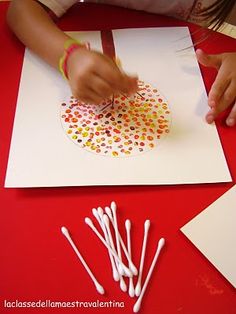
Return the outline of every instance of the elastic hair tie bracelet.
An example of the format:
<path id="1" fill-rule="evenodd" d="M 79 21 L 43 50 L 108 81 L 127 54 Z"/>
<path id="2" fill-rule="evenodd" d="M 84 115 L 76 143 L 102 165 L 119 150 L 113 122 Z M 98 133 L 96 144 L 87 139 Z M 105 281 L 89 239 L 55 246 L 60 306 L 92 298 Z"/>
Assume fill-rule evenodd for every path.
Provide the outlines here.
<path id="1" fill-rule="evenodd" d="M 81 48 L 90 50 L 90 45 L 88 42 L 82 43 L 73 39 L 69 39 L 65 41 L 64 46 L 64 52 L 62 56 L 59 60 L 59 70 L 61 73 L 64 79 L 68 80 L 68 76 L 67 67 L 68 59 L 71 54 L 74 50 L 79 49 Z"/>

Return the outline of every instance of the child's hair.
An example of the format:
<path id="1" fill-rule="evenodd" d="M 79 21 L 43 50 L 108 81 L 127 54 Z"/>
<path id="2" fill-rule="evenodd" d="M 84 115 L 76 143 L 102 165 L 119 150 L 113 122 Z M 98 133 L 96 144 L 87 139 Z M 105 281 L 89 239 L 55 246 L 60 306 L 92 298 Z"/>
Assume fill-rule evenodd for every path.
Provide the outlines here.
<path id="1" fill-rule="evenodd" d="M 206 20 L 206 26 L 212 29 L 213 30 L 218 30 L 222 25 L 230 14 L 233 8 L 236 3 L 235 0 L 216 0 L 214 3 L 207 7 L 203 9 L 197 9 L 198 2 L 199 1 L 195 0 L 193 5 L 192 12 L 197 11 L 197 15 Z"/>

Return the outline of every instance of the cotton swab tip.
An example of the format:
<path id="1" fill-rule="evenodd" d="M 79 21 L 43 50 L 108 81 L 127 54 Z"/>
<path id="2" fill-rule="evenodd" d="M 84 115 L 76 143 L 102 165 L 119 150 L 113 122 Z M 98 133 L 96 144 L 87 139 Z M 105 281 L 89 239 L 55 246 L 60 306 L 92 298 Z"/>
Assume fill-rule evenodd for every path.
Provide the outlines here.
<path id="1" fill-rule="evenodd" d="M 97 211 L 100 216 L 104 215 L 103 214 L 103 209 L 100 207 L 98 207 Z"/>
<path id="2" fill-rule="evenodd" d="M 61 226 L 61 231 L 67 238 L 69 235 L 69 233 L 67 228 L 63 226 L 62 228 Z"/>
<path id="3" fill-rule="evenodd" d="M 125 281 L 124 280 L 120 280 L 120 287 L 123 292 L 126 292 L 127 291 L 127 287 Z"/>
<path id="4" fill-rule="evenodd" d="M 141 299 L 138 299 L 136 303 L 135 303 L 133 308 L 133 312 L 137 313 L 140 309 L 141 303 Z"/>
<path id="5" fill-rule="evenodd" d="M 111 203 L 111 209 L 114 213 L 115 212 L 117 207 L 115 202 L 113 200 Z"/>
<path id="6" fill-rule="evenodd" d="M 95 284 L 95 285 L 98 292 L 103 295 L 105 292 L 104 288 L 98 283 Z"/>
<path id="7" fill-rule="evenodd" d="M 96 217 L 97 215 L 97 210 L 98 209 L 94 208 L 92 210 L 93 215 Z"/>
<path id="8" fill-rule="evenodd" d="M 106 205 L 105 210 L 106 214 L 110 217 L 112 214 L 111 213 L 111 209 L 107 206 Z"/>
<path id="9" fill-rule="evenodd" d="M 140 282 L 138 282 L 135 288 L 135 295 L 138 297 L 140 295 L 141 291 L 141 286 Z"/>
<path id="10" fill-rule="evenodd" d="M 131 223 L 129 219 L 128 218 L 125 222 L 125 226 L 127 231 L 131 229 Z"/>
<path id="11" fill-rule="evenodd" d="M 124 275 L 128 277 L 133 277 L 133 273 L 132 272 L 129 268 L 124 265 L 123 268 L 125 274 Z"/>
<path id="12" fill-rule="evenodd" d="M 133 298 L 135 296 L 135 292 L 133 284 L 130 284 L 129 287 L 129 291 L 128 292 L 130 297 Z"/>
<path id="13" fill-rule="evenodd" d="M 119 281 L 119 279 L 120 277 L 118 272 L 117 269 L 114 268 L 113 271 L 113 277 L 115 281 Z"/>
<path id="14" fill-rule="evenodd" d="M 138 270 L 137 269 L 133 263 L 132 262 L 129 266 L 130 269 L 134 276 L 135 274 L 135 277 L 138 273 Z"/>
<path id="15" fill-rule="evenodd" d="M 104 213 L 103 218 L 104 222 L 106 226 L 109 226 L 109 219 L 107 215 L 105 214 Z"/>
<path id="16" fill-rule="evenodd" d="M 85 219 L 85 223 L 90 226 L 94 225 L 93 224 L 92 220 L 90 218 L 86 217 Z"/>
<path id="17" fill-rule="evenodd" d="M 145 232 L 147 232 L 150 226 L 150 220 L 146 220 L 144 224 Z"/>
<path id="18" fill-rule="evenodd" d="M 165 239 L 163 238 L 161 238 L 158 243 L 158 248 L 161 249 L 162 249 L 165 244 Z"/>

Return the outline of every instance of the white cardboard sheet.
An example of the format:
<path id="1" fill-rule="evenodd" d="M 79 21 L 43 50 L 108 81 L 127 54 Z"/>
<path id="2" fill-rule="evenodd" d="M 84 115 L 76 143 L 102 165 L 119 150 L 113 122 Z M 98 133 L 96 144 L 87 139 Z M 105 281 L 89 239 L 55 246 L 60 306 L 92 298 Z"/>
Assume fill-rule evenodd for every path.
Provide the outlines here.
<path id="1" fill-rule="evenodd" d="M 236 289 L 236 210 L 236 185 L 223 195 L 202 212 L 180 229 L 190 240 L 224 276 Z"/>
<path id="2" fill-rule="evenodd" d="M 97 155 L 79 147 L 69 140 L 62 127 L 60 119 L 60 104 L 71 95 L 67 82 L 63 80 L 59 73 L 46 64 L 27 49 L 25 53 L 12 138 L 5 185 L 7 187 L 33 187 L 103 185 L 184 184 L 223 182 L 232 181 L 215 125 L 209 125 L 205 122 L 204 117 L 208 109 L 205 89 L 193 48 L 180 52 L 176 51 L 192 45 L 191 39 L 188 28 L 184 27 L 165 28 L 133 29 L 117 30 L 113 31 L 114 42 L 117 56 L 121 59 L 124 70 L 130 73 L 137 73 L 141 79 L 158 88 L 168 101 L 171 110 L 172 122 L 170 133 L 155 149 L 135 157 L 117 158 Z M 102 51 L 100 31 L 69 33 L 73 36 L 90 42 L 92 48 Z"/>

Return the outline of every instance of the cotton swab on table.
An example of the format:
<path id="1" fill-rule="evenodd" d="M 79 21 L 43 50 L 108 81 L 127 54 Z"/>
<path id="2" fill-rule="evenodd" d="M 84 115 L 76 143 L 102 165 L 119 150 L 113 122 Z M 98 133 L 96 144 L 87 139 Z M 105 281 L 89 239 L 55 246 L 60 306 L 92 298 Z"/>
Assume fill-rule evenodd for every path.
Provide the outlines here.
<path id="1" fill-rule="evenodd" d="M 109 223 L 109 219 L 107 215 L 105 213 L 103 216 L 103 220 L 107 231 L 111 246 L 114 251 L 115 249 L 115 248 L 111 232 Z M 122 275 L 119 274 L 119 272 L 117 272 L 119 277 L 120 283 L 120 287 L 123 292 L 126 292 L 127 291 L 127 287 Z M 116 260 L 115 262 L 118 269 L 118 264 Z"/>
<path id="2" fill-rule="evenodd" d="M 92 212 L 94 216 L 97 220 L 100 226 L 103 231 L 107 244 L 110 245 L 110 243 L 107 231 L 105 225 L 98 212 L 94 207 L 92 210 Z M 110 251 L 111 250 L 108 250 L 109 256 L 111 262 L 113 277 L 115 281 L 118 281 L 119 279 L 119 274 L 116 268 L 113 257 Z"/>
<path id="3" fill-rule="evenodd" d="M 118 238 L 119 240 L 126 257 L 129 263 L 129 267 L 133 274 L 133 275 L 137 275 L 138 273 L 137 269 L 132 261 L 131 257 L 127 249 L 119 232 L 119 230 L 117 230 L 118 234 Z M 105 207 L 105 211 L 110 219 L 115 230 L 115 225 L 114 220 L 112 216 L 111 209 L 109 207 Z"/>
<path id="4" fill-rule="evenodd" d="M 156 263 L 160 253 L 165 243 L 165 239 L 163 238 L 161 238 L 158 243 L 158 246 L 156 252 L 149 270 L 146 278 L 142 289 L 140 295 L 135 304 L 133 308 L 133 310 L 135 313 L 139 311 L 141 305 L 142 299 L 146 290 L 148 284 L 155 266 Z"/>
<path id="5" fill-rule="evenodd" d="M 113 200 L 111 203 L 111 208 L 114 222 L 114 226 L 116 242 L 117 252 L 120 260 L 122 261 L 122 258 L 120 244 L 118 232 L 118 228 L 116 212 L 116 204 Z M 122 268 L 120 264 L 118 267 L 118 271 L 120 272 L 120 275 L 125 275 L 123 268 Z"/>
<path id="6" fill-rule="evenodd" d="M 115 250 L 112 249 L 110 245 L 108 245 L 104 238 L 101 235 L 93 224 L 92 220 L 90 218 L 86 217 L 85 219 L 85 223 L 90 227 L 102 242 L 111 252 L 114 257 L 115 257 L 119 264 L 121 264 L 122 269 L 123 269 L 128 277 L 132 276 L 133 275 L 131 271 L 129 269 L 120 259 Z"/>
<path id="7" fill-rule="evenodd" d="M 71 245 L 78 257 L 88 273 L 94 284 L 97 290 L 100 294 L 104 294 L 104 289 L 100 283 L 99 285 L 99 283 L 93 274 L 89 267 L 80 253 L 74 243 L 69 233 L 69 232 L 65 226 L 61 227 L 61 231 L 63 234 L 67 239 Z"/>
<path id="8" fill-rule="evenodd" d="M 127 237 L 127 243 L 128 251 L 130 258 L 132 257 L 131 252 L 131 241 L 130 237 L 131 223 L 129 219 L 128 218 L 125 222 L 125 225 Z M 131 276 L 129 279 L 129 291 L 128 289 L 129 295 L 130 297 L 134 297 L 135 293 L 133 281 L 133 279 Z M 129 265 L 130 267 L 130 264 Z"/>
<path id="9" fill-rule="evenodd" d="M 140 263 L 139 270 L 138 280 L 135 287 L 135 295 L 138 297 L 140 295 L 141 289 L 141 282 L 143 269 L 144 263 L 144 261 L 146 249 L 148 235 L 150 224 L 150 220 L 146 220 L 144 224 L 144 235 L 142 248 L 141 257 Z"/>

